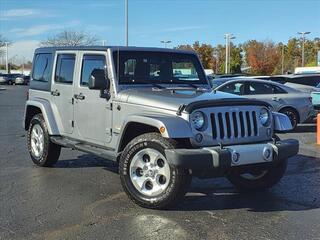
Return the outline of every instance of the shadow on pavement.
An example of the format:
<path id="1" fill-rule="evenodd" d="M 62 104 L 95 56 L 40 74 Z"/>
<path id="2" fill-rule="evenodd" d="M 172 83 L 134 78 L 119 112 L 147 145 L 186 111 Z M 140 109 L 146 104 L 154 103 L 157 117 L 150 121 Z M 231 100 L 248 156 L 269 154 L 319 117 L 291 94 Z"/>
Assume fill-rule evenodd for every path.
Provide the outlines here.
<path id="1" fill-rule="evenodd" d="M 118 163 L 113 161 L 100 158 L 90 154 L 85 154 L 77 156 L 77 159 L 64 160 L 60 160 L 55 164 L 54 168 L 82 168 L 99 167 L 103 167 L 103 169 L 116 173 L 118 173 Z"/>
<path id="2" fill-rule="evenodd" d="M 301 211 L 320 208 L 320 187 L 319 183 L 320 159 L 315 157 L 303 155 L 298 155 L 289 160 L 288 168 L 285 176 L 278 184 L 271 189 L 265 191 L 250 193 L 239 193 L 225 178 L 207 179 L 202 179 L 194 178 L 193 181 L 183 202 L 182 202 L 170 211 L 190 211 L 213 210 L 240 209 L 246 208 L 248 211 L 259 212 L 282 211 Z M 54 166 L 57 168 L 79 168 L 102 167 L 104 169 L 118 174 L 118 164 L 112 161 L 103 159 L 89 154 L 83 154 L 76 159 L 68 160 L 61 160 Z"/>
<path id="3" fill-rule="evenodd" d="M 250 211 L 257 212 L 284 211 L 302 211 L 320 208 L 320 186 L 319 182 L 320 162 L 319 158 L 303 155 L 298 155 L 290 160 L 286 174 L 280 182 L 272 188 L 261 192 L 241 193 L 230 185 L 224 183 L 218 184 L 221 179 L 217 179 L 206 181 L 202 185 L 201 182 L 190 185 L 189 194 L 185 197 L 185 201 L 173 210 L 180 211 L 218 210 L 233 209 L 241 209 L 246 208 Z"/>

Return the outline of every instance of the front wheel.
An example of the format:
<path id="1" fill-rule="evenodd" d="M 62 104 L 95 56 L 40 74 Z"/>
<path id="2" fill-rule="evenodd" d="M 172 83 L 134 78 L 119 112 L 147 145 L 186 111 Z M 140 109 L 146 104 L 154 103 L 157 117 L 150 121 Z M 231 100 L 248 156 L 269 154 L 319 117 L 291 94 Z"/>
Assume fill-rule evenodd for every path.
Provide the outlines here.
<path id="1" fill-rule="evenodd" d="M 191 177 L 187 171 L 170 165 L 165 155 L 165 149 L 174 148 L 174 144 L 157 133 L 148 133 L 139 136 L 134 139 L 127 145 L 122 154 L 120 159 L 119 166 L 120 176 L 122 185 L 125 191 L 132 201 L 143 207 L 157 209 L 164 209 L 171 206 L 183 197 L 189 184 L 190 184 Z"/>
<path id="2" fill-rule="evenodd" d="M 228 176 L 229 181 L 237 188 L 242 191 L 251 191 L 262 190 L 270 188 L 279 182 L 285 173 L 287 166 L 287 160 L 285 160 L 280 163 L 274 166 L 269 169 L 263 170 L 251 170 L 247 172 L 242 172 L 232 171 Z"/>
<path id="3" fill-rule="evenodd" d="M 279 111 L 279 112 L 284 114 L 287 115 L 292 125 L 292 126 L 294 130 L 297 126 L 299 122 L 299 118 L 297 113 L 294 109 L 290 108 L 285 108 Z"/>
<path id="4" fill-rule="evenodd" d="M 29 128 L 27 137 L 28 143 L 28 150 L 32 160 L 36 165 L 44 167 L 49 167 L 55 164 L 60 156 L 61 146 L 58 145 L 51 142 L 46 123 L 42 115 L 43 114 L 37 114 L 31 120 Z"/>

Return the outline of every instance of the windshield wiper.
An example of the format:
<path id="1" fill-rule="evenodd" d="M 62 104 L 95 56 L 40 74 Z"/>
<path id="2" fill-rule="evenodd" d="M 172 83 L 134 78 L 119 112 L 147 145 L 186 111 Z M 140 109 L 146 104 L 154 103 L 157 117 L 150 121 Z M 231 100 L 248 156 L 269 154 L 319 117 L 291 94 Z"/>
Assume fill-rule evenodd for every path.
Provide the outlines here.
<path id="1" fill-rule="evenodd" d="M 199 87 L 194 84 L 190 83 L 183 83 L 186 84 L 191 87 L 195 89 L 199 89 Z"/>
<path id="2" fill-rule="evenodd" d="M 157 88 L 160 89 L 164 89 L 165 87 L 160 85 L 160 84 L 150 82 L 146 81 L 139 81 L 141 80 L 137 81 L 136 80 L 137 84 L 135 85 L 141 84 L 148 84 L 152 85 L 152 86 Z M 134 85 L 136 84 L 132 84 Z"/>

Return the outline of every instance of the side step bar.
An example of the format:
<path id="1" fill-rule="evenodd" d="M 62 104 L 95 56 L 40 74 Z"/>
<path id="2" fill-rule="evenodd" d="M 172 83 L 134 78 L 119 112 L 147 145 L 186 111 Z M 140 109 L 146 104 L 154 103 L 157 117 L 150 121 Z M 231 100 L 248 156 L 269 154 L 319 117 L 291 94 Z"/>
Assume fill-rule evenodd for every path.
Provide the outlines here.
<path id="1" fill-rule="evenodd" d="M 51 136 L 50 139 L 53 143 L 69 148 L 75 149 L 81 151 L 95 155 L 106 159 L 115 161 L 117 160 L 117 156 L 114 150 L 112 149 L 107 149 L 91 145 L 87 143 L 82 142 L 71 139 L 58 136 Z"/>

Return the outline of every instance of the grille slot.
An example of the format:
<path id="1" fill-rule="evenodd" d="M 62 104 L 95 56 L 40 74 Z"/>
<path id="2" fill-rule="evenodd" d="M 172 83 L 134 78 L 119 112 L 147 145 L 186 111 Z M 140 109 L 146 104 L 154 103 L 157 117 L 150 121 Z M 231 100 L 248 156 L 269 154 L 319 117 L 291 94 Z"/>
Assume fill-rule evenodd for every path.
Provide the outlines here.
<path id="1" fill-rule="evenodd" d="M 212 113 L 210 114 L 212 131 L 212 135 L 213 139 L 218 140 L 224 140 L 240 138 L 247 138 L 254 137 L 258 136 L 258 128 L 256 111 L 238 111 L 236 112 L 224 112 Z"/>

